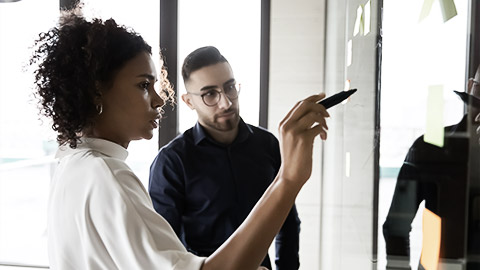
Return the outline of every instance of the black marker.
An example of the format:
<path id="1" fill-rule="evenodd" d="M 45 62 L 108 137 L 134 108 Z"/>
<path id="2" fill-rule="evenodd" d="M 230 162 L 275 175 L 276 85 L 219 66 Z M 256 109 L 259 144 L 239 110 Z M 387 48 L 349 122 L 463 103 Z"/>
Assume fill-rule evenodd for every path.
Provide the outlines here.
<path id="1" fill-rule="evenodd" d="M 340 103 L 346 99 L 358 90 L 356 89 L 350 89 L 352 90 L 344 91 L 340 92 L 334 95 L 322 100 L 319 102 L 317 103 L 322 105 L 327 109 Z"/>
<path id="2" fill-rule="evenodd" d="M 476 97 L 465 92 L 461 92 L 454 90 L 453 90 L 462 100 L 465 104 L 475 106 L 473 107 L 480 108 L 480 99 Z"/>

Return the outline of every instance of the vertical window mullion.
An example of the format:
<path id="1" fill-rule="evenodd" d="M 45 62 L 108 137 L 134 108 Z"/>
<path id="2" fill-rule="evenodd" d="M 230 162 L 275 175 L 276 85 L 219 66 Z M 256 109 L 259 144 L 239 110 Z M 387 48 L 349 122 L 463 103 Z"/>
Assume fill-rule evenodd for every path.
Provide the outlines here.
<path id="1" fill-rule="evenodd" d="M 268 119 L 269 85 L 269 70 L 270 38 L 270 14 L 271 0 L 262 0 L 261 5 L 261 34 L 260 41 L 261 39 L 260 50 L 260 92 L 259 115 L 259 124 L 261 127 L 268 128 Z"/>
<path id="2" fill-rule="evenodd" d="M 160 5 L 160 47 L 168 73 L 168 78 L 172 85 L 175 91 L 175 94 L 178 98 L 177 75 L 177 65 L 178 61 L 177 44 L 178 28 L 177 24 L 178 12 L 178 0 L 161 0 Z M 172 106 L 167 104 L 164 109 L 165 112 L 162 119 L 159 130 L 159 148 L 163 146 L 173 139 L 178 134 L 178 110 L 176 105 Z"/>

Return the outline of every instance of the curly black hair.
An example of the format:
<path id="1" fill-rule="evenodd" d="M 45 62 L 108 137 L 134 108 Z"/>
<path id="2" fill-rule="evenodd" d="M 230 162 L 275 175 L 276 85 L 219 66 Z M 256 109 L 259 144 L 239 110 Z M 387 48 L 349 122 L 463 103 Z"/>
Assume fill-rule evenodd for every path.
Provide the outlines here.
<path id="1" fill-rule="evenodd" d="M 72 148 L 76 148 L 83 130 L 93 124 L 92 119 L 97 113 L 94 101 L 99 94 L 98 85 L 111 86 L 113 79 L 118 71 L 124 66 L 126 62 L 143 52 L 151 53 L 151 47 L 145 42 L 141 36 L 132 30 L 118 24 L 112 19 L 105 20 L 95 19 L 88 21 L 82 16 L 80 7 L 69 11 L 64 11 L 60 17 L 58 25 L 47 32 L 39 34 L 39 38 L 35 41 L 34 52 L 30 60 L 30 64 L 39 63 L 34 73 L 35 77 L 35 94 L 39 99 L 40 113 L 53 120 L 52 129 L 57 132 L 57 141 L 60 145 L 68 143 Z M 170 104 L 174 104 L 174 92 L 167 78 L 166 68 L 162 65 L 160 76 L 161 97 Z"/>

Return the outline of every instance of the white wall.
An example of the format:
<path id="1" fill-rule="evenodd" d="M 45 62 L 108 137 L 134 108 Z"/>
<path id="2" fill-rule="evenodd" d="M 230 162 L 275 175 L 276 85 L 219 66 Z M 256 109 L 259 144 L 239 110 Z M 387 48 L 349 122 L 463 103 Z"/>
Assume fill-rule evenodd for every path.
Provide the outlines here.
<path id="1" fill-rule="evenodd" d="M 278 124 L 291 107 L 299 100 L 316 93 L 324 92 L 323 86 L 324 82 L 323 77 L 325 33 L 325 0 L 273 0 L 271 4 L 271 30 L 270 53 L 270 89 L 269 96 L 268 127 L 274 134 L 278 135 Z M 315 144 L 313 173 L 311 178 L 304 187 L 298 197 L 296 203 L 301 221 L 300 248 L 300 269 L 310 270 L 319 269 L 320 239 L 320 234 L 321 154 L 322 143 L 319 138 Z"/>
<path id="2" fill-rule="evenodd" d="M 319 140 L 315 143 L 313 175 L 297 199 L 297 206 L 302 223 L 300 250 L 301 269 L 370 269 L 376 266 L 372 261 L 374 257 L 373 236 L 374 174 L 375 150 L 378 145 L 374 140 L 375 130 L 374 126 L 376 81 L 375 73 L 376 49 L 376 13 L 376 1 L 371 2 L 371 30 L 367 35 L 352 35 L 357 7 L 368 0 L 339 0 L 331 1 L 303 0 L 299 1 L 277 0 L 272 2 L 271 22 L 270 83 L 269 106 L 269 129 L 277 134 L 278 123 L 295 102 L 311 94 L 325 92 L 329 95 L 343 90 L 346 79 L 351 79 L 352 88 L 357 87 L 358 91 L 346 105 L 340 105 L 329 110 L 332 118 L 328 120 L 329 128 L 329 138 L 324 144 Z M 352 64 L 347 66 L 347 43 L 350 38 L 353 44 Z M 350 177 L 346 175 L 347 152 L 351 155 Z"/>

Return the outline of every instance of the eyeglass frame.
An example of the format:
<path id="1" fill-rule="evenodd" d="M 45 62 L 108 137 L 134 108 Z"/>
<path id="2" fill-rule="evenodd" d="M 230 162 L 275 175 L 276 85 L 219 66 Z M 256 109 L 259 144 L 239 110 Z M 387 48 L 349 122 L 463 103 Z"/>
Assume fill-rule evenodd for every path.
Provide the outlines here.
<path id="1" fill-rule="evenodd" d="M 236 83 L 232 84 L 227 84 L 227 86 L 229 86 L 234 85 L 236 89 L 238 85 L 238 88 L 236 97 L 229 97 L 226 93 L 224 89 L 225 85 L 224 87 L 217 87 L 209 89 L 208 90 L 206 93 L 195 93 L 187 91 L 188 94 L 196 95 L 201 97 L 204 104 L 209 107 L 213 107 L 217 105 L 218 105 L 219 101 L 220 103 L 222 92 L 229 101 L 236 100 L 238 99 L 240 93 L 241 87 L 241 83 Z M 215 104 L 209 105 L 205 100 L 204 96 L 208 94 L 211 91 L 216 91 L 219 96 L 219 97 Z M 217 90 L 220 89 L 221 89 L 221 91 Z"/>

